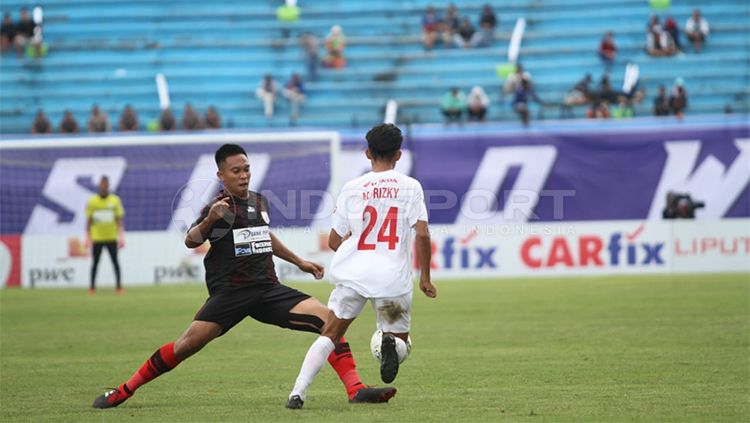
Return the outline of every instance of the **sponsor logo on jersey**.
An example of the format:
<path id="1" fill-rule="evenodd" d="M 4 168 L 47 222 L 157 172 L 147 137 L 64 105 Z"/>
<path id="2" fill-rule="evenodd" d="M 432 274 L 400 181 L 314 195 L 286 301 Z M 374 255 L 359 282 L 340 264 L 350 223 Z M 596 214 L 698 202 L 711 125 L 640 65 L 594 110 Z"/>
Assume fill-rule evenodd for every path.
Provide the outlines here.
<path id="1" fill-rule="evenodd" d="M 235 256 L 247 256 L 253 254 L 253 252 L 250 244 L 238 244 L 240 245 L 235 245 Z"/>
<path id="2" fill-rule="evenodd" d="M 271 241 L 261 241 L 259 242 L 253 242 L 252 245 L 253 254 L 272 253 L 272 245 Z"/>
<path id="3" fill-rule="evenodd" d="M 235 256 L 245 256 L 255 254 L 272 253 L 272 248 L 270 234 L 270 230 L 268 226 L 260 226 L 258 227 L 251 227 L 233 230 L 233 235 L 235 252 Z"/>

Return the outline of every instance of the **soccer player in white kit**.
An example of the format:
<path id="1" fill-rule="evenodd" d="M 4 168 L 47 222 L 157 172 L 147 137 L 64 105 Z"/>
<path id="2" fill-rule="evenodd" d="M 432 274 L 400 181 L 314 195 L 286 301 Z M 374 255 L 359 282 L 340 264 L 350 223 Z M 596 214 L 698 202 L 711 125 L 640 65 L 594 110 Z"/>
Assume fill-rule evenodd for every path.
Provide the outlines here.
<path id="1" fill-rule="evenodd" d="M 329 298 L 329 316 L 320 337 L 309 348 L 286 406 L 292 409 L 302 408 L 307 389 L 349 326 L 360 313 L 369 298 L 374 308 L 378 327 L 383 333 L 381 349 L 381 377 L 385 383 L 393 382 L 398 371 L 399 359 L 395 344 L 408 342 L 412 296 L 411 247 L 414 232 L 417 259 L 420 270 L 420 290 L 430 298 L 436 297 L 437 291 L 430 279 L 431 245 L 423 189 L 418 181 L 394 170 L 396 162 L 400 159 L 403 138 L 400 129 L 392 124 L 381 124 L 372 128 L 366 135 L 368 147 L 365 153 L 372 164 L 372 171 L 346 184 L 336 201 L 328 244 L 335 252 L 330 271 L 330 280 L 335 286 Z"/>

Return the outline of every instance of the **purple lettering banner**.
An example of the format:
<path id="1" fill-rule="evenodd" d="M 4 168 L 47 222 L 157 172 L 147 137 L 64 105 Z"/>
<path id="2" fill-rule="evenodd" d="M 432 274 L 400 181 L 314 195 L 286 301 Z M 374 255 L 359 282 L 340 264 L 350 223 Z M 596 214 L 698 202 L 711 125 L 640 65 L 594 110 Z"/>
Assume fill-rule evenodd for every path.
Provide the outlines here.
<path id="1" fill-rule="evenodd" d="M 699 125 L 668 125 L 663 127 L 510 132 L 467 130 L 422 130 L 406 136 L 403 157 L 397 168 L 420 180 L 425 192 L 432 224 L 482 223 L 660 219 L 668 191 L 685 192 L 706 205 L 696 213 L 698 218 L 750 217 L 750 129 L 746 123 Z M 72 147 L 17 148 L 15 143 L 0 141 L 0 234 L 37 233 L 79 233 L 85 225 L 83 210 L 86 200 L 96 192 L 96 183 L 103 174 L 109 176 L 113 192 L 121 196 L 126 212 L 125 225 L 128 230 L 147 231 L 186 228 L 199 209 L 219 189 L 213 156 L 218 143 L 161 144 L 157 135 L 150 144 L 118 145 L 116 137 L 97 139 Z M 272 226 L 309 226 L 329 213 L 331 174 L 328 142 L 243 143 L 250 156 L 252 176 L 251 188 L 270 197 Z M 344 180 L 367 171 L 363 137 L 345 137 L 337 169 Z"/>

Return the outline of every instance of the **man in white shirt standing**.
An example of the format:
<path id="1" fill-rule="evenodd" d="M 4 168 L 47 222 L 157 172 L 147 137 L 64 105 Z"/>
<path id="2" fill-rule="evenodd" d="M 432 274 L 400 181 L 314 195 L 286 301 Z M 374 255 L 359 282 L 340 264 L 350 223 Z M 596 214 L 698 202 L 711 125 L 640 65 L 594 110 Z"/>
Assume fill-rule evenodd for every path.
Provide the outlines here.
<path id="1" fill-rule="evenodd" d="M 693 42 L 696 53 L 700 53 L 702 45 L 705 41 L 709 33 L 709 26 L 706 20 L 701 15 L 700 10 L 695 9 L 691 17 L 687 19 L 685 30 L 688 39 Z"/>
<path id="2" fill-rule="evenodd" d="M 437 291 L 430 279 L 431 245 L 428 227 L 428 217 L 421 185 L 417 180 L 394 170 L 396 162 L 400 159 L 403 138 L 400 129 L 392 124 L 381 124 L 372 128 L 366 135 L 368 147 L 365 153 L 372 164 L 372 171 L 347 183 L 337 199 L 328 244 L 335 253 L 331 266 L 331 281 L 335 286 L 329 298 L 330 314 L 320 337 L 313 343 L 308 351 L 286 406 L 292 409 L 302 408 L 307 389 L 349 326 L 360 313 L 369 298 L 374 308 L 378 327 L 383 333 L 381 348 L 381 378 L 386 383 L 392 382 L 397 375 L 400 361 L 397 349 L 406 350 L 410 327 L 412 294 L 411 251 L 413 234 L 415 234 L 415 249 L 420 270 L 419 288 L 427 297 L 436 298 Z"/>

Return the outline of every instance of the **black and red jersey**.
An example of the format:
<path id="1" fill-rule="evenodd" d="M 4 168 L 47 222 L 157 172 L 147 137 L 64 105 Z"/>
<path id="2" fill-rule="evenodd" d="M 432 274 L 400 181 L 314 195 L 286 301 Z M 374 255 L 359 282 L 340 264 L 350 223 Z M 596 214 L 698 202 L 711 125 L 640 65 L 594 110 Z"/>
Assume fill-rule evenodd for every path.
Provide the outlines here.
<path id="1" fill-rule="evenodd" d="M 199 217 L 191 227 L 197 225 L 206 218 L 212 205 L 222 199 L 226 199 L 229 206 L 229 212 L 225 217 L 214 224 L 208 235 L 211 246 L 204 260 L 206 283 L 211 295 L 224 290 L 240 288 L 258 284 L 275 284 L 279 283 L 274 267 L 269 225 L 270 221 L 267 202 L 261 194 L 250 191 L 247 199 L 240 199 L 223 190 L 204 207 Z"/>

